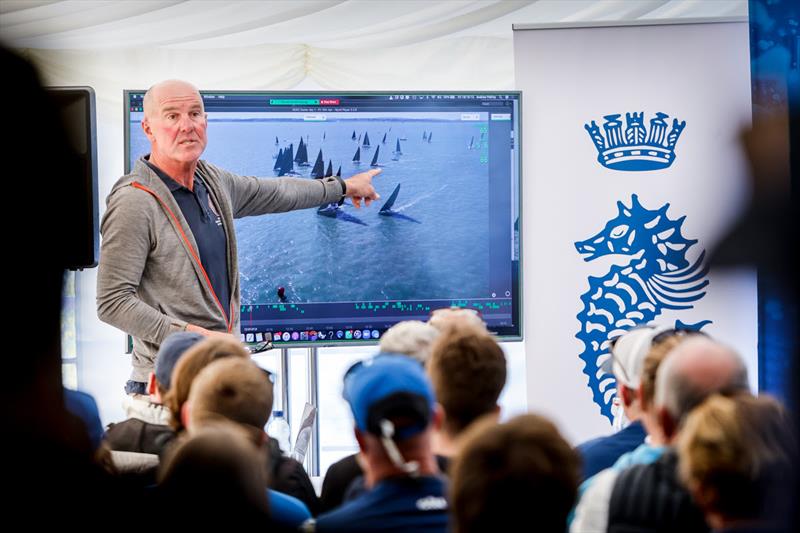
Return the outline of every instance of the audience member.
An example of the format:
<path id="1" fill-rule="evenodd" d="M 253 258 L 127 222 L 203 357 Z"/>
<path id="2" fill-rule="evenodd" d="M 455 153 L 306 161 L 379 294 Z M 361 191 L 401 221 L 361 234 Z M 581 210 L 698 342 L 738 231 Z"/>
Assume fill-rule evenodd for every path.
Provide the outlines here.
<path id="1" fill-rule="evenodd" d="M 450 307 L 433 310 L 427 323 L 435 328 L 441 333 L 445 333 L 452 329 L 458 329 L 471 328 L 488 334 L 485 322 L 482 319 L 479 312 L 475 309 L 459 307 Z"/>
<path id="2" fill-rule="evenodd" d="M 527 530 L 555 532 L 565 531 L 567 515 L 575 500 L 580 471 L 578 456 L 550 421 L 540 416 L 530 414 L 519 416 L 499 426 L 491 416 L 478 422 L 467 430 L 461 451 L 454 461 L 451 471 L 452 530 L 456 533 Z"/>
<path id="3" fill-rule="evenodd" d="M 267 475 L 264 457 L 249 439 L 246 432 L 234 424 L 218 421 L 213 425 L 200 429 L 190 436 L 181 439 L 167 452 L 159 474 L 159 514 L 163 517 L 159 524 L 163 529 L 178 526 L 182 530 L 196 528 L 203 530 L 212 525 L 235 524 L 239 527 L 256 526 L 268 531 L 272 531 L 268 498 L 264 489 L 267 484 Z"/>
<path id="4" fill-rule="evenodd" d="M 778 402 L 768 397 L 757 398 L 743 393 L 729 398 L 718 395 L 711 396 L 689 415 L 678 440 L 679 466 L 680 477 L 688 487 L 695 502 L 703 510 L 708 525 L 716 531 L 736 531 L 759 532 L 788 531 L 788 519 L 793 503 L 790 497 L 792 464 L 796 459 L 797 449 L 790 418 Z"/>
<path id="5" fill-rule="evenodd" d="M 420 363 L 405 356 L 380 354 L 373 359 L 353 365 L 344 378 L 344 398 L 349 403 L 355 419 L 355 434 L 364 462 L 367 491 L 339 508 L 321 515 L 315 523 L 306 524 L 306 530 L 358 532 L 375 531 L 419 531 L 444 532 L 447 528 L 447 502 L 445 496 L 445 480 L 440 476 L 432 448 L 432 436 L 436 415 L 434 408 L 435 400 L 431 386 Z"/>
<path id="6" fill-rule="evenodd" d="M 442 414 L 443 424 L 434 432 L 434 449 L 437 454 L 448 459 L 458 454 L 460 446 L 460 438 L 465 429 L 481 416 L 488 415 L 496 420 L 499 416 L 500 408 L 497 402 L 506 382 L 507 368 L 505 356 L 501 347 L 490 335 L 474 330 L 449 330 L 436 342 L 427 368 Z"/>
<path id="7" fill-rule="evenodd" d="M 110 425 L 106 437 L 111 449 L 117 451 L 161 455 L 166 447 L 175 437 L 175 431 L 169 424 L 171 415 L 169 410 L 164 404 L 164 400 L 171 388 L 171 376 L 176 363 L 193 346 L 205 338 L 198 333 L 188 332 L 177 332 L 167 337 L 160 347 L 156 356 L 155 371 L 150 373 L 147 384 L 148 396 L 140 395 L 126 395 L 125 400 L 126 413 L 128 417 L 125 421 Z"/>
<path id="8" fill-rule="evenodd" d="M 430 352 L 433 344 L 440 334 L 438 330 L 426 323 L 418 321 L 404 321 L 396 324 L 387 330 L 380 342 L 380 352 L 385 353 L 392 353 L 410 356 L 425 365 L 430 356 Z M 341 505 L 343 501 L 361 493 L 364 489 L 363 472 L 358 453 L 349 455 L 330 465 L 324 479 L 320 498 L 321 512 L 329 511 Z M 445 468 L 447 460 L 438 458 L 440 468 Z"/>
<path id="9" fill-rule="evenodd" d="M 251 361 L 238 358 L 225 358 L 211 363 L 197 375 L 183 411 L 184 423 L 190 434 L 207 425 L 221 419 L 237 423 L 248 432 L 253 443 L 262 450 L 268 467 L 272 466 L 270 439 L 264 431 L 264 427 L 269 418 L 273 402 L 273 386 L 268 373 Z M 269 496 L 275 522 L 284 526 L 296 528 L 312 515 L 305 501 L 317 504 L 316 493 L 302 465 L 291 459 L 279 455 L 278 461 L 288 463 L 288 467 L 277 469 L 281 473 L 291 470 L 294 474 L 290 479 L 271 479 Z"/>
<path id="10" fill-rule="evenodd" d="M 653 346 L 653 339 L 666 331 L 664 327 L 645 326 L 632 329 L 611 342 L 609 350 L 610 354 L 603 367 L 614 375 L 617 389 L 614 402 L 621 411 L 617 413 L 616 423 L 621 418 L 627 420 L 629 424 L 616 424 L 618 431 L 610 435 L 593 439 L 578 446 L 577 450 L 581 456 L 583 467 L 582 479 L 586 479 L 613 465 L 620 456 L 637 448 L 645 440 L 645 429 L 642 423 L 642 413 L 641 404 L 637 394 L 640 384 L 644 361 Z"/>

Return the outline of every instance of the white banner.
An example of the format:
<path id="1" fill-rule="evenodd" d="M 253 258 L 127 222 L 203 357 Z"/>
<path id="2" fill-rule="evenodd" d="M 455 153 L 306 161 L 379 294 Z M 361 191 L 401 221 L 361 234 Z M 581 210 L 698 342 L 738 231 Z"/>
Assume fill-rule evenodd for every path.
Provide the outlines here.
<path id="1" fill-rule="evenodd" d="M 615 390 L 613 379 L 598 368 L 607 356 L 607 341 L 634 324 L 649 322 L 696 327 L 737 349 L 747 361 L 754 390 L 757 382 L 757 303 L 755 273 L 707 271 L 708 253 L 746 201 L 745 161 L 738 144 L 738 131 L 751 120 L 748 29 L 746 21 L 692 23 L 603 27 L 515 26 L 514 41 L 517 88 L 523 91 L 523 224 L 524 306 L 529 408 L 551 415 L 575 443 L 610 431 L 611 403 Z"/>

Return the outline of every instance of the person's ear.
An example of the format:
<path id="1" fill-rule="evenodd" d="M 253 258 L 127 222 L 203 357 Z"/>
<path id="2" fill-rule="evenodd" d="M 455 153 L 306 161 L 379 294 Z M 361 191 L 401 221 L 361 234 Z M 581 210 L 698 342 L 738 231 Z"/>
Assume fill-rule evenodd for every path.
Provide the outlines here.
<path id="1" fill-rule="evenodd" d="M 360 430 L 354 427 L 354 433 L 359 446 L 359 448 L 362 453 L 366 452 L 367 446 L 366 438 Z"/>
<path id="2" fill-rule="evenodd" d="M 181 421 L 184 427 L 188 430 L 190 427 L 189 423 L 190 417 L 190 405 L 188 401 L 183 403 L 180 414 Z"/>
<path id="3" fill-rule="evenodd" d="M 443 427 L 444 422 L 446 418 L 446 414 L 442 405 L 438 403 L 435 403 L 432 415 L 432 424 L 435 431 L 441 431 Z"/>
<path id="4" fill-rule="evenodd" d="M 672 416 L 664 406 L 658 408 L 657 415 L 658 424 L 661 428 L 667 442 L 671 441 L 677 431 L 677 425 Z"/>
<path id="5" fill-rule="evenodd" d="M 632 390 L 623 384 L 620 388 L 620 395 L 622 402 L 624 406 L 628 407 L 632 404 L 634 399 Z"/>

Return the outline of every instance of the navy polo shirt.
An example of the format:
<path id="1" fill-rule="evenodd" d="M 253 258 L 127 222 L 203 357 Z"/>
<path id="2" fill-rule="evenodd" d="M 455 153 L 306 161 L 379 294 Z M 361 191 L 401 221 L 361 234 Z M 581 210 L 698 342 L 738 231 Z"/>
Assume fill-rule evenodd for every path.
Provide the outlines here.
<path id="1" fill-rule="evenodd" d="M 645 441 L 646 431 L 640 421 L 634 421 L 630 425 L 611 435 L 590 440 L 578 446 L 577 451 L 582 458 L 583 470 L 583 476 L 581 482 L 607 468 L 611 467 L 620 456 L 635 449 Z"/>
<path id="2" fill-rule="evenodd" d="M 224 229 L 222 219 L 218 213 L 219 209 L 213 205 L 206 185 L 196 172 L 194 178 L 193 187 L 191 191 L 171 178 L 165 172 L 148 161 L 148 165 L 162 180 L 171 192 L 187 222 L 197 244 L 201 263 L 207 274 L 216 295 L 224 309 L 226 317 L 230 320 L 230 289 L 227 256 L 227 240 Z"/>

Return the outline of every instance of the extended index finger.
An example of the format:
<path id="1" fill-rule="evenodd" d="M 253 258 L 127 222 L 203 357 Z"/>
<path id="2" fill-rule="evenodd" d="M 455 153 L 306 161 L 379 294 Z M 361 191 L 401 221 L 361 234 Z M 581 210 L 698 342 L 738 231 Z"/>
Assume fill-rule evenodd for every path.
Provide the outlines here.
<path id="1" fill-rule="evenodd" d="M 370 179 L 379 174 L 382 172 L 382 169 L 378 168 L 374 169 L 368 170 L 367 173 Z"/>

